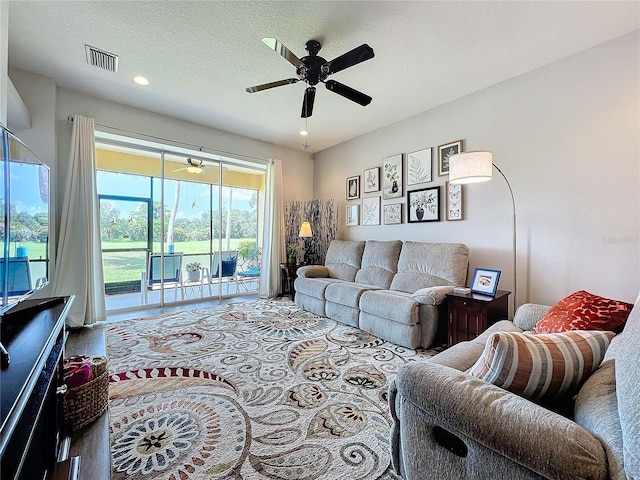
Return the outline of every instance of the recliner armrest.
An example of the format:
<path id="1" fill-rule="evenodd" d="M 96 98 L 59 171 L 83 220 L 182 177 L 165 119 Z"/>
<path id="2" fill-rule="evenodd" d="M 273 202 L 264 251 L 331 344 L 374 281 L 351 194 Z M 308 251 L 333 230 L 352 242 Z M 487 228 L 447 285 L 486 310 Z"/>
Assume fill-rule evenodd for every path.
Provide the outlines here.
<path id="1" fill-rule="evenodd" d="M 419 303 L 427 305 L 440 305 L 445 299 L 447 294 L 453 292 L 455 286 L 434 286 L 420 289 L 413 293 L 411 298 Z"/>
<path id="2" fill-rule="evenodd" d="M 602 444 L 586 430 L 571 420 L 507 391 L 458 370 L 426 361 L 408 364 L 401 367 L 390 391 L 390 404 L 398 436 L 404 428 L 421 432 L 426 445 L 403 445 L 399 442 L 399 448 L 415 450 L 412 454 L 401 453 L 398 458 L 414 458 L 418 453 L 422 456 L 437 455 L 451 455 L 466 456 L 466 449 L 470 449 L 469 462 L 482 456 L 482 450 L 490 450 L 492 455 L 502 456 L 514 463 L 514 469 L 523 467 L 547 478 L 579 478 L 604 479 L 607 475 L 607 460 Z M 414 404 L 412 416 L 402 423 L 407 410 L 403 402 Z M 437 450 L 429 453 L 424 451 L 431 446 Z M 434 460 L 435 465 L 427 465 L 437 469 L 438 461 Z M 431 472 L 435 479 L 439 472 Z M 414 467 L 405 465 L 405 469 Z"/>
<path id="3" fill-rule="evenodd" d="M 297 273 L 297 277 L 316 278 L 325 278 L 329 277 L 329 273 L 328 269 L 324 266 L 320 265 L 308 265 L 298 268 Z"/>
<path id="4" fill-rule="evenodd" d="M 539 321 L 547 312 L 552 307 L 544 305 L 530 303 L 526 303 L 518 307 L 514 316 L 513 322 L 522 329 L 528 331 L 532 329 L 533 325 Z"/>

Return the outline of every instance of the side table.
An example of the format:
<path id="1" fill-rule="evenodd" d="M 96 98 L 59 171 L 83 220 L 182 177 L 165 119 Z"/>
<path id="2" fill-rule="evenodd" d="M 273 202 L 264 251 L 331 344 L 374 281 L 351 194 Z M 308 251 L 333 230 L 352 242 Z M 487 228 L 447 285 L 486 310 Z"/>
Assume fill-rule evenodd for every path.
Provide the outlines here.
<path id="1" fill-rule="evenodd" d="M 281 296 L 286 294 L 290 294 L 292 301 L 295 299 L 295 289 L 294 282 L 297 277 L 297 270 L 302 264 L 296 264 L 280 263 L 281 277 Z"/>
<path id="2" fill-rule="evenodd" d="M 499 320 L 508 318 L 508 297 L 511 292 L 498 290 L 494 297 L 472 293 L 466 294 L 450 293 L 446 295 L 448 306 L 448 347 L 460 342 L 474 339 L 490 326 Z"/>

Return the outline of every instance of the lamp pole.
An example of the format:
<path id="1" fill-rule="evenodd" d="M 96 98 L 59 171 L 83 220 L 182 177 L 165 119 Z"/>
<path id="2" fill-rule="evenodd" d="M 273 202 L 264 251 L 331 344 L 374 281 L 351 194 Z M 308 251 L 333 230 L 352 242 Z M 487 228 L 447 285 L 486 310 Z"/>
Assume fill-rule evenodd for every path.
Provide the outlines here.
<path id="1" fill-rule="evenodd" d="M 513 260 L 513 296 L 512 300 L 513 304 L 513 312 L 515 314 L 517 303 L 517 242 L 516 227 L 517 223 L 516 216 L 516 209 L 515 200 L 512 188 L 507 178 L 500 168 L 498 167 L 492 162 L 493 167 L 501 174 L 507 185 L 511 196 L 513 213 L 512 218 L 512 238 Z"/>

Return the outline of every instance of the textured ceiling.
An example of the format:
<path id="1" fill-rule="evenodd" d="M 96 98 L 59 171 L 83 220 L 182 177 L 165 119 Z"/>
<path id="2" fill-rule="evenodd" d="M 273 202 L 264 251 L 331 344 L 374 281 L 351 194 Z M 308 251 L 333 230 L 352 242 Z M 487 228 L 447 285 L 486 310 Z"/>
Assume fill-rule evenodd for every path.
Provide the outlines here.
<path id="1" fill-rule="evenodd" d="M 58 86 L 299 150 L 302 142 L 298 132 L 305 124 L 300 114 L 305 85 L 301 82 L 251 94 L 244 92 L 248 86 L 295 77 L 294 67 L 262 43 L 262 37 L 276 37 L 299 57 L 305 56 L 304 43 L 311 38 L 322 42 L 321 56 L 329 60 L 365 42 L 375 50 L 375 58 L 330 76 L 373 97 L 372 103 L 365 108 L 319 86 L 312 118 L 308 119 L 311 150 L 315 152 L 377 129 L 636 30 L 640 27 L 640 3 L 636 1 L 432 2 L 376 1 L 276 1 L 197 1 L 20 1 L 9 4 L 9 66 L 52 77 Z M 85 43 L 119 55 L 119 73 L 112 73 L 88 65 L 85 58 Z M 132 82 L 132 77 L 142 73 L 152 82 L 145 88 Z"/>

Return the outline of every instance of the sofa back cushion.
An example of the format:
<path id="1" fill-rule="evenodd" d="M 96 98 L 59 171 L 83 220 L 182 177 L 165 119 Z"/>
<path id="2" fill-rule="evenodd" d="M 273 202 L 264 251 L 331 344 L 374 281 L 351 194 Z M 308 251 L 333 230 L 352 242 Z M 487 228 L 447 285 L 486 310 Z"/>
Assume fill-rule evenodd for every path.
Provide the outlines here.
<path id="1" fill-rule="evenodd" d="M 325 260 L 325 266 L 329 272 L 329 277 L 351 282 L 355 281 L 356 274 L 361 267 L 362 257 L 365 245 L 365 241 L 353 241 L 333 240 L 328 248 Z"/>
<path id="2" fill-rule="evenodd" d="M 362 258 L 361 269 L 357 272 L 355 280 L 359 283 L 370 285 L 374 285 L 385 289 L 389 288 L 394 276 L 397 271 L 398 263 L 402 242 L 398 240 L 394 241 L 376 241 L 370 240 L 366 242 Z"/>
<path id="3" fill-rule="evenodd" d="M 640 479 L 640 384 L 638 380 L 640 376 L 640 329 L 640 295 L 639 295 L 625 325 L 624 330 L 614 338 L 607 352 L 606 359 L 615 359 L 616 394 L 619 413 L 623 445 L 624 467 L 627 477 L 631 479 Z"/>
<path id="4" fill-rule="evenodd" d="M 420 289 L 435 286 L 463 286 L 466 282 L 469 249 L 465 244 L 445 243 L 428 243 L 405 241 L 402 247 L 398 263 L 398 270 L 391 284 L 391 289 L 413 294 Z"/>

